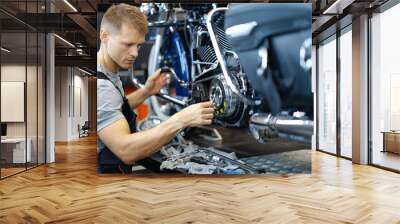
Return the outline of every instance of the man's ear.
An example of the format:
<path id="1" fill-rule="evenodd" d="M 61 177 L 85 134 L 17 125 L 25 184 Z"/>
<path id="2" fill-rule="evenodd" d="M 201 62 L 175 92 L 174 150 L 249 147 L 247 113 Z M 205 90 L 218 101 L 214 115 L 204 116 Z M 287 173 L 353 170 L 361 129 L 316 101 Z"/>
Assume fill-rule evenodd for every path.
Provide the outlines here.
<path id="1" fill-rule="evenodd" d="M 104 30 L 106 29 L 101 29 L 100 32 L 99 36 L 101 43 L 107 43 L 109 38 L 109 34 L 108 31 Z"/>

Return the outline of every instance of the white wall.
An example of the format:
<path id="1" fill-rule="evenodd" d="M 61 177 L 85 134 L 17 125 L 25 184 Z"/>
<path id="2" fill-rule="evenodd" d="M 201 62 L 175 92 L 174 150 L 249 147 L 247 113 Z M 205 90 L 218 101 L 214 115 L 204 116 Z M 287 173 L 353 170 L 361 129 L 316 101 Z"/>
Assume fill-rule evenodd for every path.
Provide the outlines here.
<path id="1" fill-rule="evenodd" d="M 68 90 L 69 83 L 68 68 L 66 67 L 56 67 L 55 70 L 55 141 L 67 141 L 68 137 L 68 128 L 67 124 L 68 120 L 68 106 L 69 108 L 68 99 L 69 101 Z"/>
<path id="2" fill-rule="evenodd" d="M 83 125 L 85 121 L 88 121 L 88 77 L 86 76 L 81 76 L 84 74 L 79 71 L 80 70 L 75 70 L 74 81 L 73 85 L 74 85 L 74 93 L 73 99 L 74 97 L 74 103 L 73 114 L 74 116 L 72 120 L 72 127 L 74 127 L 72 130 L 72 135 L 74 136 L 78 136 L 78 130 L 77 128 L 78 124 Z"/>
<path id="3" fill-rule="evenodd" d="M 78 124 L 83 125 L 88 119 L 88 78 L 82 72 L 75 68 L 69 67 L 56 67 L 55 84 L 56 88 L 55 95 L 55 124 L 56 126 L 55 141 L 67 141 L 79 138 L 78 128 Z"/>

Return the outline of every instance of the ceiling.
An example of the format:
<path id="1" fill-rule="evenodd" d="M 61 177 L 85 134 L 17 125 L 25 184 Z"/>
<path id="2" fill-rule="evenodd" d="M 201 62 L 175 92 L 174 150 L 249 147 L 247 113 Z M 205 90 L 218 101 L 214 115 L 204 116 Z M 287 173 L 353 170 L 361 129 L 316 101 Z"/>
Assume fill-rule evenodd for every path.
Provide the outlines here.
<path id="1" fill-rule="evenodd" d="M 107 0 L 47 0 L 47 9 L 45 0 L 1 0 L 0 5 L 0 25 L 2 32 L 2 45 L 13 50 L 8 56 L 10 59 L 25 58 L 25 54 L 29 56 L 38 50 L 36 40 L 33 34 L 29 34 L 29 32 L 53 32 L 74 45 L 74 47 L 58 38 L 55 38 L 56 51 L 56 63 L 63 64 L 72 63 L 79 63 L 87 65 L 93 63 L 91 69 L 95 70 L 96 54 L 97 14 L 96 9 L 99 4 L 119 3 L 123 2 L 138 5 L 139 1 Z M 354 14 L 383 4 L 387 0 L 337 0 L 339 4 L 335 4 L 335 0 L 296 0 L 290 1 L 284 0 L 256 1 L 250 2 L 299 2 L 312 3 L 313 11 L 313 38 L 319 35 L 339 20 L 348 14 Z M 21 33 L 28 32 L 26 39 Z M 48 13 L 51 7 L 53 13 Z M 27 51 L 24 50 L 27 41 Z M 44 46 L 39 45 L 39 50 Z M 330 12 L 325 15 L 324 12 Z"/>

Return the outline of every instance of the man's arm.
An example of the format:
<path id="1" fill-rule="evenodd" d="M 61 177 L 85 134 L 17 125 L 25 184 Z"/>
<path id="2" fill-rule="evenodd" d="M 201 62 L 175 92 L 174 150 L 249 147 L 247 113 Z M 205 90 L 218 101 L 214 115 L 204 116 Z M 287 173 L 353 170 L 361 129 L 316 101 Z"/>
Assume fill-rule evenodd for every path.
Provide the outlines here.
<path id="1" fill-rule="evenodd" d="M 214 110 L 210 101 L 205 103 L 194 104 L 175 114 L 167 120 L 155 127 L 151 129 L 131 134 L 129 130 L 129 125 L 125 119 L 121 119 L 113 123 L 99 131 L 98 135 L 104 144 L 118 157 L 126 164 L 130 164 L 147 157 L 160 150 L 162 146 L 169 142 L 176 134 L 184 128 L 190 126 L 198 126 L 211 124 Z"/>
<path id="2" fill-rule="evenodd" d="M 129 130 L 129 125 L 125 119 L 121 119 L 102 130 L 98 134 L 100 138 L 110 150 L 126 164 L 131 164 L 137 161 L 150 156 L 173 138 L 184 126 L 179 122 L 175 122 L 171 119 L 161 123 L 161 124 L 151 129 L 131 134 Z"/>
<path id="3" fill-rule="evenodd" d="M 149 92 L 146 88 L 140 88 L 136 90 L 128 95 L 127 97 L 129 104 L 132 107 L 130 108 L 135 108 L 142 103 L 149 97 L 151 96 Z"/>
<path id="4" fill-rule="evenodd" d="M 153 74 L 148 78 L 143 88 L 140 88 L 135 91 L 127 96 L 129 104 L 130 104 L 131 108 L 135 108 L 145 100 L 149 97 L 155 94 L 159 93 L 160 89 L 167 83 L 169 79 L 168 76 L 161 74 L 160 69 Z"/>

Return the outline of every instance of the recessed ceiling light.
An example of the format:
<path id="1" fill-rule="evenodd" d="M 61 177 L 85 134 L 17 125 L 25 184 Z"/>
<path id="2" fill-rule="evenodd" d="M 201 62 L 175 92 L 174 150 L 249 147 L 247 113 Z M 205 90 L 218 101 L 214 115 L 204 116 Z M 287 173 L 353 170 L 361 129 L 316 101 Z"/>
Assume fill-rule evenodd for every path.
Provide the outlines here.
<path id="1" fill-rule="evenodd" d="M 90 76 L 91 75 L 93 75 L 87 71 L 82 69 L 78 67 L 79 70 L 86 74 Z"/>
<path id="2" fill-rule="evenodd" d="M 64 1 L 73 11 L 78 12 L 78 10 L 69 2 L 67 1 L 69 0 L 64 0 Z"/>
<path id="3" fill-rule="evenodd" d="M 356 0 L 337 0 L 327 8 L 322 14 L 342 14 L 344 9 L 354 2 Z"/>
<path id="4" fill-rule="evenodd" d="M 1 49 L 0 47 L 1 51 L 3 51 L 7 53 L 10 53 L 12 51 L 4 47 L 1 47 Z"/>
<path id="5" fill-rule="evenodd" d="M 53 35 L 68 45 L 74 48 L 76 48 L 75 45 L 74 45 L 70 42 L 60 36 L 56 34 Z"/>

